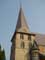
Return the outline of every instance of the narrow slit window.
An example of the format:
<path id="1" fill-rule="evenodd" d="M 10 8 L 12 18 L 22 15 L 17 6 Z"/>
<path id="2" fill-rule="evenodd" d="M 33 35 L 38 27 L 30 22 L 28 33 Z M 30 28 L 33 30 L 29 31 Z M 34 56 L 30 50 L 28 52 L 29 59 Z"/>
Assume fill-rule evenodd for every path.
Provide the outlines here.
<path id="1" fill-rule="evenodd" d="M 23 34 L 20 34 L 20 38 L 23 39 L 24 39 L 24 38 Z"/>
<path id="2" fill-rule="evenodd" d="M 24 42 L 21 42 L 21 48 L 24 48 L 25 47 Z"/>
<path id="3" fill-rule="evenodd" d="M 28 40 L 31 40 L 31 36 L 29 34 L 28 36 Z"/>

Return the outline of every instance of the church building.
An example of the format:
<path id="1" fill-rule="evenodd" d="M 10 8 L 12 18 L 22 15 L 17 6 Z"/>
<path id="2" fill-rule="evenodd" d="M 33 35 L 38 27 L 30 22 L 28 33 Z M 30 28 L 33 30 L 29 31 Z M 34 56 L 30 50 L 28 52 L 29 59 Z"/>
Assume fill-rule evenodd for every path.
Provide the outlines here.
<path id="1" fill-rule="evenodd" d="M 13 36 L 11 40 L 12 43 L 11 50 L 10 60 L 40 60 L 41 53 L 44 57 L 45 55 L 45 35 L 41 34 L 34 33 L 30 32 L 29 28 L 27 24 L 26 19 L 23 12 L 23 10 L 20 6 L 19 16 L 18 14 L 18 19 L 15 31 Z"/>

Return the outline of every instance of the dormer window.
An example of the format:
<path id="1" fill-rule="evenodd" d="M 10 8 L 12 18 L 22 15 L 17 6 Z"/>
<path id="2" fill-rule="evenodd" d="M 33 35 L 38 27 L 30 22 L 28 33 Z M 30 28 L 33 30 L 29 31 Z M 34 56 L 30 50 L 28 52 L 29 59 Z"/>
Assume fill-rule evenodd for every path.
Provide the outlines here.
<path id="1" fill-rule="evenodd" d="M 20 34 L 20 39 L 24 39 L 24 38 L 23 34 Z"/>
<path id="2" fill-rule="evenodd" d="M 31 36 L 29 34 L 28 36 L 28 40 L 31 40 Z"/>

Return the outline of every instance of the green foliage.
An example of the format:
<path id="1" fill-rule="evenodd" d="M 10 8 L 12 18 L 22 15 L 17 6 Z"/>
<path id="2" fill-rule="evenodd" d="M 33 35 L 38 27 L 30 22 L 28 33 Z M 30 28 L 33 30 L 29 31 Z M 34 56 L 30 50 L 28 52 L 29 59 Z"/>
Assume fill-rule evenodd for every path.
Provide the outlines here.
<path id="1" fill-rule="evenodd" d="M 45 60 L 45 55 L 39 53 L 39 56 L 40 60 Z"/>
<path id="2" fill-rule="evenodd" d="M 0 60 L 6 60 L 5 57 L 5 51 L 3 50 L 1 50 L 1 44 L 0 46 Z"/>

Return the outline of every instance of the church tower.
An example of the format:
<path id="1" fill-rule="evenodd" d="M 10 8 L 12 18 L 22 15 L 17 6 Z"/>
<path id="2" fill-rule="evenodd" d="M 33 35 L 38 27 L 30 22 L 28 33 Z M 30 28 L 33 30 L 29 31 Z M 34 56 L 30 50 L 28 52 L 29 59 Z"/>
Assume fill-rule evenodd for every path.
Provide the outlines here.
<path id="1" fill-rule="evenodd" d="M 18 19 L 16 27 L 16 29 L 13 36 L 11 41 L 12 43 L 11 49 L 11 53 L 10 60 L 30 60 L 29 51 L 29 50 L 33 44 L 33 42 L 35 39 L 35 34 L 29 32 L 29 29 L 27 24 L 26 21 L 22 8 L 20 8 Z"/>

